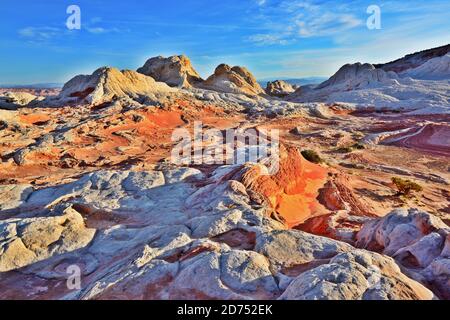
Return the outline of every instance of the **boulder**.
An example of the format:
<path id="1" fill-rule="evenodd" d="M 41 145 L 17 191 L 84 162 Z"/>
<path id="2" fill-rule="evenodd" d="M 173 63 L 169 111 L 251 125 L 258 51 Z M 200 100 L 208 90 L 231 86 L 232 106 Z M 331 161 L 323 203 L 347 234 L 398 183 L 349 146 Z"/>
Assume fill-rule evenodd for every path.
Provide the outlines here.
<path id="1" fill-rule="evenodd" d="M 215 70 L 214 74 L 209 77 L 202 85 L 203 88 L 215 91 L 248 95 L 252 96 L 264 94 L 264 91 L 251 73 L 244 67 L 235 66 L 231 67 L 225 64 L 220 64 Z"/>
<path id="2" fill-rule="evenodd" d="M 368 250 L 377 251 L 387 255 L 393 256 L 402 249 L 406 247 L 414 244 L 423 238 L 442 229 L 448 228 L 439 218 L 425 212 L 414 209 L 397 209 L 384 217 L 379 219 L 375 219 L 364 224 L 361 230 L 357 235 L 357 246 Z"/>
<path id="3" fill-rule="evenodd" d="M 88 245 L 95 235 L 95 230 L 86 228 L 83 218 L 80 214 L 71 208 L 67 208 L 62 215 L 51 217 L 43 217 L 23 219 L 11 219 L 0 221 L 0 272 L 4 272 L 21 268 L 49 257 L 82 248 Z"/>
<path id="4" fill-rule="evenodd" d="M 292 85 L 284 81 L 280 80 L 277 80 L 272 82 L 268 82 L 265 91 L 268 95 L 282 98 L 296 91 Z"/>
<path id="5" fill-rule="evenodd" d="M 188 88 L 194 86 L 203 81 L 203 80 L 191 64 L 189 58 L 183 55 L 173 56 L 166 58 L 161 56 L 150 58 L 152 59 L 147 60 L 143 67 L 136 70 L 138 72 L 151 77 L 157 81 L 164 82 L 170 86 Z"/>
<path id="6" fill-rule="evenodd" d="M 34 95 L 27 92 L 7 92 L 2 95 L 0 95 L 0 109 L 13 110 L 14 110 L 20 107 L 26 106 L 36 99 L 38 99 L 38 97 Z"/>

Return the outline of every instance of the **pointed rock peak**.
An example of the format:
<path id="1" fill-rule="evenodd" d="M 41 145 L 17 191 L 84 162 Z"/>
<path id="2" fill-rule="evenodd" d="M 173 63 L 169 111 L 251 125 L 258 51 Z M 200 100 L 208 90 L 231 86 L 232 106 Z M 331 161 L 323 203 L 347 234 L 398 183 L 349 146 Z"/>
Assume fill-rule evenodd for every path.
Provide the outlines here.
<path id="1" fill-rule="evenodd" d="M 160 56 L 151 58 L 145 63 L 143 67 L 139 68 L 136 72 L 152 77 L 157 81 L 164 82 L 170 86 L 177 87 L 190 87 L 194 86 L 198 83 L 204 81 L 193 67 L 189 58 L 184 55 L 179 55 L 165 58 L 166 57 Z"/>

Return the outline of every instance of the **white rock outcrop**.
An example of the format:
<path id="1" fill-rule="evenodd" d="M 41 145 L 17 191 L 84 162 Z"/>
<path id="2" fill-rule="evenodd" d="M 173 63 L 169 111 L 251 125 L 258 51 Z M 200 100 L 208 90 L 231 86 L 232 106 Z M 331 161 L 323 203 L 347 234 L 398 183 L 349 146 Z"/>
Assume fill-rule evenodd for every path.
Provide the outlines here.
<path id="1" fill-rule="evenodd" d="M 363 250 L 358 251 L 349 244 L 295 230 L 287 230 L 285 226 L 268 215 L 264 207 L 253 201 L 243 184 L 232 178 L 240 168 L 224 166 L 218 169 L 206 180 L 201 172 L 195 169 L 184 168 L 156 171 L 121 171 L 107 170 L 90 173 L 71 183 L 30 192 L 25 186 L 11 194 L 21 212 L 35 212 L 36 217 L 0 220 L 0 264 L 2 272 L 22 268 L 23 272 L 15 274 L 12 278 L 0 278 L 0 282 L 7 281 L 11 289 L 1 293 L 4 298 L 20 297 L 29 299 L 43 297 L 58 299 L 173 299 L 296 299 L 431 299 L 434 295 L 421 284 L 402 273 L 391 258 Z M 82 289 L 76 291 L 65 289 L 66 267 L 73 264 L 79 266 L 82 273 Z M 25 290 L 24 281 L 39 281 L 44 278 L 60 286 L 58 290 Z M 442 278 L 443 264 L 435 261 L 427 272 Z"/>
<path id="2" fill-rule="evenodd" d="M 32 102 L 38 99 L 38 97 L 30 93 L 26 92 L 6 92 L 5 94 L 1 95 L 0 96 L 0 109 L 13 110 L 14 110 L 20 107 L 26 106 Z"/>
<path id="3" fill-rule="evenodd" d="M 62 215 L 56 216 L 21 219 L 9 219 L 0 221 L 0 272 L 4 272 L 17 269 L 48 258 L 54 255 L 70 252 L 88 245 L 92 240 L 95 234 L 95 230 L 86 227 L 82 216 L 77 212 L 71 208 L 67 208 Z"/>
<path id="4" fill-rule="evenodd" d="M 442 220 L 428 213 L 414 209 L 407 210 L 403 209 L 399 209 L 382 218 L 373 220 L 366 223 L 357 235 L 357 246 L 364 249 L 376 251 L 395 258 L 406 270 L 410 270 L 410 275 L 428 285 L 436 289 L 440 296 L 447 299 L 450 298 L 450 229 Z"/>
<path id="5" fill-rule="evenodd" d="M 427 61 L 418 67 L 413 69 L 409 69 L 401 73 L 401 76 L 405 76 L 417 79 L 430 80 L 439 80 L 450 79 L 450 54 L 448 54 L 443 56 L 434 58 Z"/>
<path id="6" fill-rule="evenodd" d="M 129 70 L 120 71 L 116 68 L 104 67 L 98 69 L 91 75 L 78 75 L 65 84 L 61 92 L 54 102 L 65 103 L 69 103 L 73 102 L 82 103 L 96 104 L 109 101 L 115 98 L 127 97 L 133 99 L 144 99 L 147 97 L 153 97 L 166 94 L 174 90 L 163 82 L 157 82 L 151 77 Z"/>

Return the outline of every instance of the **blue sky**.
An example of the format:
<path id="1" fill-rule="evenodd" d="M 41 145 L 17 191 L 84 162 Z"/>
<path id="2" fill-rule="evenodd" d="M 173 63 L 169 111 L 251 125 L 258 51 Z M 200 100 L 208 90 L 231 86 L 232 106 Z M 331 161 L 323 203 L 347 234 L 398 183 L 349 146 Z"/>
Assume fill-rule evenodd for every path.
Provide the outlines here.
<path id="1" fill-rule="evenodd" d="M 204 0 L 166 1 L 142 0 L 110 1 L 88 0 L 49 0 L 45 1 L 17 0 L 1 0 L 0 7 L 2 18 L 0 25 L 0 83 L 26 84 L 48 82 L 64 82 L 79 73 L 92 73 L 98 66 L 109 65 L 124 69 L 135 69 L 143 64 L 147 58 L 158 55 L 186 54 L 190 57 L 196 69 L 205 77 L 212 73 L 215 67 L 221 63 L 247 66 L 258 78 L 331 76 L 341 65 L 358 61 L 375 63 L 389 61 L 409 53 L 450 43 L 450 0 L 439 0 L 379 1 L 373 0 L 336 1 L 328 0 L 226 0 L 218 1 Z M 373 3 L 381 7 L 382 30 L 369 30 L 366 25 L 367 7 Z M 68 30 L 65 25 L 68 17 L 66 10 L 68 6 L 75 4 L 81 8 L 81 30 Z"/>

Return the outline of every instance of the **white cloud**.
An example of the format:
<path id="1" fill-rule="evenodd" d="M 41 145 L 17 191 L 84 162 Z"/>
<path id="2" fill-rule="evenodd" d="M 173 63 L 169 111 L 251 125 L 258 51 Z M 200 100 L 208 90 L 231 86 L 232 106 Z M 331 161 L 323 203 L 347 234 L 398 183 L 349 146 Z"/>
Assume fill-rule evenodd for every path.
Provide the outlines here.
<path id="1" fill-rule="evenodd" d="M 333 6 L 317 5 L 312 1 L 284 1 L 275 6 L 261 8 L 261 15 L 259 16 L 262 26 L 270 30 L 266 33 L 259 33 L 246 38 L 247 40 L 261 45 L 284 44 L 297 40 L 301 38 L 333 36 L 341 32 L 363 25 L 363 21 L 350 12 L 346 5 L 337 5 Z"/>
<path id="2" fill-rule="evenodd" d="M 248 41 L 253 42 L 260 45 L 272 45 L 276 44 L 280 45 L 284 45 L 288 44 L 289 41 L 287 39 L 286 40 L 284 35 L 268 34 L 256 34 L 249 37 L 248 36 Z"/>
<path id="3" fill-rule="evenodd" d="M 105 29 L 101 27 L 92 27 L 94 28 L 86 27 L 88 28 L 84 28 L 89 32 L 95 34 L 99 34 L 107 32 L 106 29 Z"/>
<path id="4" fill-rule="evenodd" d="M 27 38 L 34 41 L 44 41 L 49 40 L 54 37 L 60 34 L 61 33 L 61 29 L 52 27 L 25 27 L 27 28 L 19 29 L 18 34 L 22 37 Z"/>

